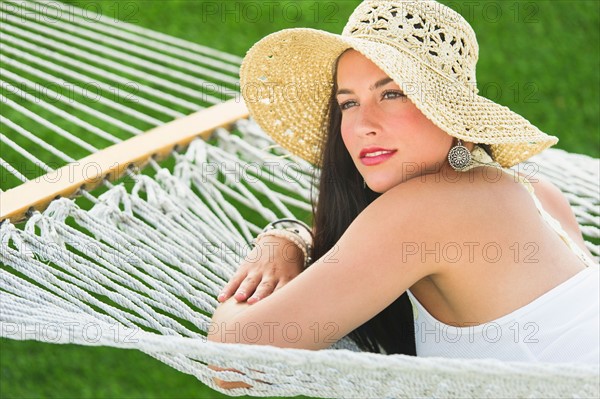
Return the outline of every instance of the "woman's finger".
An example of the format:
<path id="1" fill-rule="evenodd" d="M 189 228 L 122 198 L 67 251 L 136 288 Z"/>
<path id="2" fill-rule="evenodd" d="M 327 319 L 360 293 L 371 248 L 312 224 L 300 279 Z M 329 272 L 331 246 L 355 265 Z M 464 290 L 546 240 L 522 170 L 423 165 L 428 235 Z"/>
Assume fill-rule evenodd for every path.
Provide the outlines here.
<path id="1" fill-rule="evenodd" d="M 257 286 L 261 279 L 261 275 L 252 274 L 248 274 L 242 282 L 237 290 L 234 295 L 235 299 L 239 302 L 243 301 L 253 294 Z"/>
<path id="2" fill-rule="evenodd" d="M 271 294 L 272 294 L 274 290 L 277 282 L 272 279 L 263 278 L 263 279 L 256 289 L 253 295 L 247 301 L 249 304 L 254 303 L 260 300 L 265 298 Z"/>
<path id="3" fill-rule="evenodd" d="M 219 294 L 217 298 L 218 301 L 222 302 L 228 299 L 238 288 L 243 280 L 247 277 L 247 272 L 238 270 L 225 286 L 223 288 Z"/>
<path id="4" fill-rule="evenodd" d="M 285 285 L 291 281 L 292 280 L 287 278 L 281 277 L 283 278 L 280 278 L 274 290 L 274 292 L 280 289 L 285 286 Z"/>

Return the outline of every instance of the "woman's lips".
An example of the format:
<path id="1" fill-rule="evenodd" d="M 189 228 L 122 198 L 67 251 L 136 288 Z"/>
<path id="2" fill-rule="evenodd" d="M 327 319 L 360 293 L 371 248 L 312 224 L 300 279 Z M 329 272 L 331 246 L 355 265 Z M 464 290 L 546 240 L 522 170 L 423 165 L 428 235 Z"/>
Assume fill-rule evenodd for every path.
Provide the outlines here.
<path id="1" fill-rule="evenodd" d="M 376 165 L 386 161 L 387 160 L 393 156 L 398 151 L 396 150 L 393 151 L 385 154 L 377 155 L 379 156 L 370 157 L 366 156 L 359 159 L 364 164 L 362 165 L 371 166 Z"/>

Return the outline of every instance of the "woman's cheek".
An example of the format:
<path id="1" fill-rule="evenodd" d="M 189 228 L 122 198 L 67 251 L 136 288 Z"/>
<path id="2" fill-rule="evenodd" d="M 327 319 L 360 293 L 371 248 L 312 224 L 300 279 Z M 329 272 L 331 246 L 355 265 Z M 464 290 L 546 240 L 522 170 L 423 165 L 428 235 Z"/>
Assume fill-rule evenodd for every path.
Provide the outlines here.
<path id="1" fill-rule="evenodd" d="M 405 126 L 417 126 L 422 123 L 422 118 L 420 118 L 425 116 L 414 106 L 407 106 L 407 104 L 401 104 L 395 108 L 390 115 L 396 123 L 401 123 Z"/>
<path id="2" fill-rule="evenodd" d="M 351 149 L 351 145 L 352 141 L 351 142 L 352 135 L 350 130 L 351 126 L 350 122 L 346 119 L 347 120 L 342 120 L 342 122 L 340 128 L 341 132 L 342 140 L 346 147 L 346 148 Z"/>

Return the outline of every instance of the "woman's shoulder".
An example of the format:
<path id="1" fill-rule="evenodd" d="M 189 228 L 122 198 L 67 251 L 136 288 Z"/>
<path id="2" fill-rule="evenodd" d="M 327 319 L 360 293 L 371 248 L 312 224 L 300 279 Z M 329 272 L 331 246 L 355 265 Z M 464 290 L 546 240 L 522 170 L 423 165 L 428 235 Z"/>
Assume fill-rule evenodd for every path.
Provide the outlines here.
<path id="1" fill-rule="evenodd" d="M 512 186 L 517 186 L 515 178 L 495 168 L 487 167 L 478 167 L 465 172 L 444 172 L 421 175 L 408 180 L 387 191 L 384 195 L 397 197 L 415 201 L 426 201 L 433 200 L 447 203 L 448 206 L 463 203 L 477 203 L 484 199 L 479 197 L 492 195 L 503 189 L 507 195 L 516 194 L 519 189 L 513 193 Z M 452 205 L 450 201 L 456 201 Z"/>
<path id="2" fill-rule="evenodd" d="M 411 223 L 421 223 L 427 216 L 436 221 L 435 225 L 438 230 L 447 231 L 461 227 L 461 231 L 487 230 L 493 225 L 497 232 L 501 226 L 506 226 L 506 231 L 525 225 L 540 223 L 539 212 L 532 197 L 536 196 L 544 210 L 560 223 L 563 228 L 581 247 L 585 247 L 581 235 L 581 231 L 566 196 L 551 182 L 538 174 L 532 175 L 518 174 L 528 180 L 534 190 L 531 194 L 522 181 L 510 172 L 487 166 L 474 168 L 466 172 L 442 174 L 430 174 L 417 177 L 395 187 L 384 194 L 390 198 L 385 205 L 391 208 L 402 206 L 415 209 L 416 218 L 411 219 Z M 460 234 L 459 230 L 452 234 Z"/>
<path id="3" fill-rule="evenodd" d="M 434 220 L 437 228 L 445 226 L 449 228 L 456 228 L 458 224 L 464 229 L 474 229 L 489 224 L 524 222 L 530 217 L 536 217 L 535 206 L 529 193 L 515 177 L 491 167 L 478 167 L 466 172 L 442 174 L 428 174 L 411 179 L 393 188 L 383 195 L 390 198 L 385 204 L 390 207 L 403 206 L 418 210 L 414 222 L 427 218 Z"/>

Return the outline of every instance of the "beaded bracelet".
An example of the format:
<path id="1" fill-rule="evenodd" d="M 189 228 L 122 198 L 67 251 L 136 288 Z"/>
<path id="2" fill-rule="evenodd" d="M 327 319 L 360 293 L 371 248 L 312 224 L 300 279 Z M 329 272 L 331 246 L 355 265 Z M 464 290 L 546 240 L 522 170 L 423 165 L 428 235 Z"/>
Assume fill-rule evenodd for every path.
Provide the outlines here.
<path id="1" fill-rule="evenodd" d="M 313 233 L 309 226 L 303 222 L 298 220 L 287 218 L 283 218 L 285 219 L 280 219 L 268 224 L 263 230 L 264 231 L 272 229 L 282 229 L 290 231 L 296 234 L 302 238 L 307 245 L 312 245 L 314 238 Z M 303 230 L 309 234 L 302 234 Z"/>
<path id="2" fill-rule="evenodd" d="M 293 243 L 301 250 L 304 257 L 304 264 L 303 269 L 306 269 L 312 261 L 311 255 L 313 238 L 311 229 L 304 223 L 294 219 L 279 219 L 267 225 L 259 235 L 254 239 L 253 243 L 255 246 L 259 239 L 266 236 L 271 236 L 284 238 Z M 297 229 L 298 225 L 308 233 L 308 237 L 304 233 L 304 238 L 301 233 L 301 229 Z M 285 223 L 293 225 L 283 229 L 283 225 L 287 224 Z M 282 227 L 277 227 L 281 225 Z"/>
<path id="3" fill-rule="evenodd" d="M 274 236 L 284 238 L 290 241 L 296 245 L 303 252 L 304 258 L 303 270 L 306 269 L 312 260 L 311 256 L 310 256 L 312 245 L 307 243 L 298 233 L 285 229 L 277 229 L 271 226 L 268 226 L 255 238 L 252 243 L 255 247 L 257 243 L 262 237 L 269 236 Z"/>
<path id="4" fill-rule="evenodd" d="M 269 224 L 266 228 L 270 226 L 275 226 L 279 224 L 287 223 L 295 225 L 300 227 L 307 231 L 311 237 L 312 238 L 313 237 L 313 233 L 310 227 L 305 223 L 299 220 L 288 218 L 282 218 L 284 219 L 279 219 Z M 296 232 L 300 232 L 297 229 Z"/>

